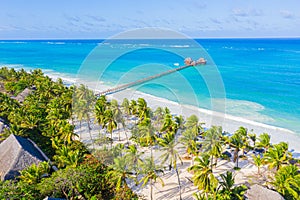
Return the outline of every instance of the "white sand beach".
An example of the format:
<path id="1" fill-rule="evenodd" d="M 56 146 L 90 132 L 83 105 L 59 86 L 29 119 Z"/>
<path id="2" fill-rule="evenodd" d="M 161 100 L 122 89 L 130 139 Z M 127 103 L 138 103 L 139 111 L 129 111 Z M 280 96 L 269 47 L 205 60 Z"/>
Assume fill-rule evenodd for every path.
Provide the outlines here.
<path id="1" fill-rule="evenodd" d="M 213 170 L 215 175 L 219 175 L 228 171 L 232 171 L 235 177 L 235 184 L 244 184 L 248 185 L 256 183 L 264 183 L 269 174 L 266 174 L 266 166 L 261 167 L 260 172 L 262 173 L 258 174 L 257 169 L 253 162 L 252 158 L 253 152 L 249 152 L 245 155 L 247 159 L 240 159 L 239 164 L 240 170 L 238 171 L 234 170 L 235 164 L 232 159 L 226 160 L 219 159 L 217 165 Z M 164 182 L 164 187 L 158 182 L 153 185 L 153 195 L 154 199 L 166 200 L 164 199 L 179 200 L 179 192 L 178 181 L 175 170 L 173 168 L 170 172 L 166 164 L 164 165 L 165 169 L 163 174 L 160 175 Z M 180 178 L 181 186 L 182 198 L 186 200 L 193 200 L 193 194 L 199 190 L 194 185 L 192 181 L 192 173 L 189 173 L 187 169 L 192 165 L 192 161 L 189 159 L 184 159 L 185 155 L 185 148 L 179 145 L 178 150 L 183 159 L 182 160 L 182 164 L 178 164 L 178 169 Z M 150 185 L 148 184 L 143 188 L 140 183 L 137 187 L 134 182 L 130 180 L 127 180 L 128 185 L 135 193 L 139 195 L 140 199 L 150 199 Z M 90 136 L 88 132 L 87 123 L 82 123 L 81 129 L 77 121 L 75 132 L 80 136 L 80 140 L 92 148 Z M 114 144 L 123 143 L 127 142 L 124 130 L 122 129 L 117 129 L 113 133 Z M 93 123 L 91 133 L 93 140 L 97 139 L 100 133 L 110 137 L 110 135 L 103 130 L 96 124 Z M 154 148 L 153 154 L 157 164 L 160 164 L 160 158 L 161 152 L 158 148 Z M 143 157 L 147 157 L 150 156 L 150 152 L 148 148 L 142 148 L 139 150 L 144 152 Z M 130 120 L 128 124 L 134 124 L 135 120 Z M 126 131 L 129 137 L 131 135 L 129 130 Z M 120 142 L 118 139 L 119 133 L 121 137 Z M 96 150 L 100 146 L 95 145 Z"/>
<path id="2" fill-rule="evenodd" d="M 173 114 L 182 115 L 187 117 L 193 114 L 197 115 L 200 121 L 205 123 L 205 127 L 209 128 L 213 125 L 222 126 L 224 131 L 232 133 L 242 126 L 246 128 L 250 131 L 251 130 L 258 135 L 263 133 L 267 133 L 271 135 L 271 143 L 278 143 L 283 141 L 288 143 L 290 148 L 297 152 L 300 152 L 300 136 L 290 130 L 261 123 L 238 117 L 209 110 L 189 105 L 184 105 L 165 99 L 151 95 L 140 92 L 128 89 L 114 94 L 109 95 L 106 97 L 117 99 L 120 103 L 124 98 L 133 99 L 144 98 L 147 102 L 150 107 L 154 110 L 158 107 L 168 107 Z"/>
<path id="3" fill-rule="evenodd" d="M 245 127 L 249 130 L 253 130 L 256 134 L 267 133 L 271 135 L 271 143 L 277 143 L 283 141 L 288 142 L 289 146 L 293 153 L 294 157 L 300 157 L 300 146 L 298 145 L 300 141 L 300 136 L 289 130 L 282 128 L 268 125 L 237 117 L 187 105 L 183 105 L 161 98 L 129 89 L 124 90 L 107 96 L 108 99 L 116 99 L 121 103 L 124 98 L 133 99 L 144 98 L 152 109 L 156 109 L 158 106 L 163 107 L 167 107 L 171 110 L 172 114 L 182 115 L 187 117 L 193 114 L 197 115 L 199 117 L 200 121 L 205 123 L 205 127 L 209 128 L 212 125 L 221 125 L 226 132 L 232 133 L 241 126 Z M 217 166 L 214 170 L 215 175 L 228 171 L 228 170 L 234 173 L 236 184 L 253 184 L 259 182 L 263 184 L 268 176 L 266 166 L 261 168 L 261 174 L 259 175 L 257 171 L 257 167 L 253 164 L 252 157 L 251 158 L 252 152 L 248 152 L 246 159 L 240 160 L 239 165 L 242 169 L 238 171 L 233 170 L 235 163 L 231 160 L 219 160 Z M 164 187 L 158 182 L 154 184 L 153 190 L 154 199 L 167 199 L 174 200 L 179 199 L 178 180 L 174 170 L 169 171 L 165 169 L 165 173 L 161 175 L 164 182 Z M 183 199 L 191 200 L 193 199 L 192 194 L 198 191 L 192 182 L 192 174 L 186 171 L 191 164 L 191 160 L 183 160 L 183 164 L 177 166 L 179 167 L 180 179 L 182 186 L 181 190 Z M 150 199 L 150 188 L 149 184 L 142 188 L 140 183 L 137 187 L 131 180 L 127 184 L 143 199 Z M 90 136 L 86 125 L 82 123 L 82 128 L 79 128 L 78 123 L 75 132 L 80 136 L 80 140 L 87 144 L 91 144 Z M 125 133 L 123 129 L 113 131 L 113 138 L 115 143 L 119 143 L 118 139 L 118 135 L 121 134 L 121 143 L 125 143 L 126 141 Z M 91 132 L 92 138 L 95 139 L 99 136 L 99 132 L 100 128 L 97 124 L 93 124 Z M 156 159 L 159 160 L 160 151 L 156 149 L 154 153 Z M 91 88 L 98 88 L 93 84 L 85 83 Z M 185 150 L 180 148 L 179 147 L 181 156 L 185 154 Z M 109 87 L 101 85 L 101 88 L 104 90 Z M 100 133 L 106 133 L 103 129 Z M 130 137 L 130 132 L 128 129 L 127 132 Z M 133 120 L 128 123 L 134 123 Z M 147 154 L 147 149 L 144 153 Z"/>
<path id="4" fill-rule="evenodd" d="M 124 98 L 133 99 L 144 98 L 148 104 L 153 110 L 160 106 L 161 107 L 167 107 L 171 110 L 172 114 L 182 115 L 187 117 L 193 114 L 197 115 L 199 118 L 199 120 L 205 124 L 204 126 L 208 128 L 212 125 L 217 125 L 223 127 L 223 131 L 227 132 L 232 133 L 237 130 L 241 126 L 246 127 L 250 132 L 251 130 L 258 135 L 263 133 L 267 133 L 271 135 L 271 143 L 278 143 L 282 141 L 289 143 L 289 149 L 292 150 L 295 157 L 300 157 L 300 133 L 296 133 L 292 131 L 287 129 L 266 124 L 247 119 L 213 111 L 189 105 L 180 104 L 160 97 L 155 96 L 131 89 L 127 89 L 113 94 L 107 95 L 107 99 L 117 99 L 120 103 Z M 67 86 L 74 85 L 84 84 L 97 93 L 111 88 L 111 86 L 105 85 L 102 81 L 93 82 L 89 82 L 80 78 L 72 76 L 71 74 L 65 74 L 57 73 L 53 71 L 45 71 L 45 74 L 54 80 L 61 78 Z M 19 68 L 13 65 L 7 67 L 14 67 L 18 69 Z"/>
<path id="5" fill-rule="evenodd" d="M 199 121 L 205 123 L 204 125 L 207 129 L 213 125 L 222 126 L 224 132 L 234 133 L 238 128 L 242 126 L 248 129 L 248 131 L 252 131 L 258 135 L 263 133 L 267 133 L 271 135 L 271 143 L 278 143 L 283 141 L 289 143 L 289 148 L 293 153 L 295 157 L 300 157 L 300 134 L 284 128 L 273 126 L 239 117 L 234 116 L 197 107 L 196 106 L 180 104 L 176 102 L 166 99 L 141 92 L 136 90 L 131 89 L 127 89 L 122 91 L 108 95 L 107 96 L 108 99 L 116 99 L 121 103 L 124 98 L 133 99 L 144 98 L 147 102 L 148 106 L 154 110 L 158 107 L 167 107 L 171 110 L 171 114 L 182 115 L 186 118 L 193 114 L 197 115 L 199 117 Z M 69 85 L 74 84 L 78 84 L 82 83 L 86 85 L 96 93 L 104 91 L 112 87 L 106 85 L 102 82 L 88 82 L 79 78 L 77 78 L 62 76 L 62 74 L 46 74 L 50 77 L 55 80 L 60 77 Z"/>

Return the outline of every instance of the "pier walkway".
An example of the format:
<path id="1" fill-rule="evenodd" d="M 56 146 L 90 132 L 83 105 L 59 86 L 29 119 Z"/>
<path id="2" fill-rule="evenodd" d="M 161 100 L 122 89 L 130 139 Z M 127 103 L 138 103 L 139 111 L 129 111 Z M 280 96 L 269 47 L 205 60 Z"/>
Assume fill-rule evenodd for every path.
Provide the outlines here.
<path id="1" fill-rule="evenodd" d="M 158 74 L 141 79 L 140 79 L 136 81 L 125 84 L 120 85 L 116 87 L 103 91 L 95 95 L 98 97 L 104 95 L 112 94 L 126 89 L 143 83 L 147 82 L 151 80 L 156 79 L 161 77 L 172 73 L 178 71 L 194 66 L 198 65 L 199 64 L 206 64 L 206 61 L 202 61 L 198 62 L 190 64 L 169 70 Z"/>

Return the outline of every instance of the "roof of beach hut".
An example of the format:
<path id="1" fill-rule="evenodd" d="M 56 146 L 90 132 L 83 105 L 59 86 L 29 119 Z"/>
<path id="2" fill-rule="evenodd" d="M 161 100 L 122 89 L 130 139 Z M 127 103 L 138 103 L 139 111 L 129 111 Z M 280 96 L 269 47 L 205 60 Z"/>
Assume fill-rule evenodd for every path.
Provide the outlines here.
<path id="1" fill-rule="evenodd" d="M 15 99 L 21 103 L 25 100 L 25 98 L 33 92 L 33 90 L 28 88 L 26 88 L 13 99 Z"/>
<path id="2" fill-rule="evenodd" d="M 46 161 L 46 158 L 42 155 L 42 151 L 31 141 L 22 137 L 11 134 L 9 137 L 0 144 L 0 172 L 1 180 L 13 179 L 20 174 L 19 171 L 24 169 L 33 164 L 37 164 L 43 161 Z"/>

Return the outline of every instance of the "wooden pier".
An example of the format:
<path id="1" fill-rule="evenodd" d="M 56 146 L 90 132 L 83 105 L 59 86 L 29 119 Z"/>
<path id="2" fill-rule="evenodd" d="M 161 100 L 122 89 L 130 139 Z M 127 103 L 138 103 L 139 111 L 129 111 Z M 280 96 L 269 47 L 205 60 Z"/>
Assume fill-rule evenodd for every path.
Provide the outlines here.
<path id="1" fill-rule="evenodd" d="M 111 94 L 121 91 L 134 86 L 147 82 L 151 80 L 156 79 L 161 77 L 172 73 L 178 71 L 191 67 L 195 66 L 199 64 L 206 64 L 206 61 L 205 61 L 201 60 L 203 61 L 197 62 L 191 63 L 191 62 L 183 66 L 166 71 L 159 74 L 158 74 L 141 79 L 138 80 L 130 83 L 124 84 L 121 85 L 107 90 L 101 92 L 95 95 L 98 96 L 99 98 L 99 96 Z"/>

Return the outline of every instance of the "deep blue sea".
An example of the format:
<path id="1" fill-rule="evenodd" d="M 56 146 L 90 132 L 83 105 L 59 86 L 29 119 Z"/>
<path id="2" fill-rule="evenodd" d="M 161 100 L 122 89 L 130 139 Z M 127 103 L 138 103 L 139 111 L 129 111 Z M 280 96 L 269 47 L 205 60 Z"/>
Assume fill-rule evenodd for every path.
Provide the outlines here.
<path id="1" fill-rule="evenodd" d="M 184 57 L 191 57 L 195 60 L 203 56 L 207 61 L 207 65 L 203 66 L 192 67 L 160 78 L 134 88 L 140 91 L 171 100 L 219 111 L 223 111 L 229 114 L 259 122 L 289 129 L 300 134 L 300 39 L 197 39 L 195 40 L 115 40 L 111 41 L 95 40 L 52 40 L 0 41 L 0 66 L 30 69 L 39 68 L 43 69 L 45 73 L 52 74 L 72 79 L 78 77 L 82 78 L 88 81 L 101 81 L 111 86 L 126 83 L 171 69 L 183 65 Z M 217 102 L 222 102 L 226 97 L 226 110 L 221 110 L 224 108 Z"/>

